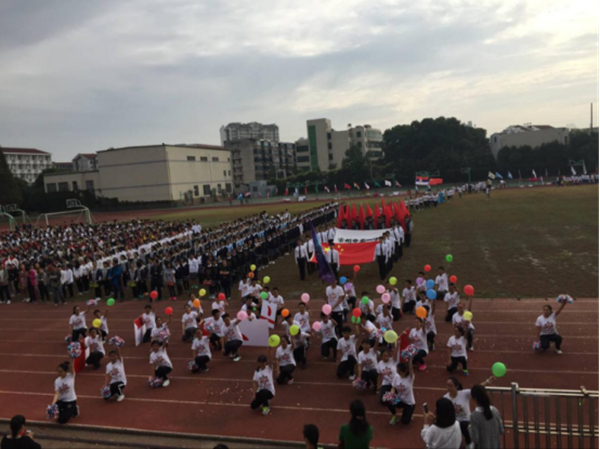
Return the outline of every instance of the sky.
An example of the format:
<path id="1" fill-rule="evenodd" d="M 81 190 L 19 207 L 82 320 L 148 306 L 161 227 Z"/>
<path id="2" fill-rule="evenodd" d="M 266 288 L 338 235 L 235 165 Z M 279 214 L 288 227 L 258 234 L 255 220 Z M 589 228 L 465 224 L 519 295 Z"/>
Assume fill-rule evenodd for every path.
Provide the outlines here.
<path id="1" fill-rule="evenodd" d="M 258 122 L 279 124 L 281 141 L 293 141 L 306 135 L 306 119 L 329 117 L 334 129 L 345 129 L 348 124 L 368 124 L 381 130 L 429 117 L 451 116 L 487 129 L 488 135 L 512 125 L 529 122 L 557 126 L 590 127 L 590 102 L 594 103 L 594 124 L 598 127 L 598 2 L 585 0 L 463 0 L 342 0 L 126 0 L 3 0 L 0 4 L 0 146 L 33 147 L 53 153 L 53 161 L 69 161 L 78 153 L 94 152 L 112 147 L 164 143 L 220 143 L 219 127 L 230 122 Z"/>

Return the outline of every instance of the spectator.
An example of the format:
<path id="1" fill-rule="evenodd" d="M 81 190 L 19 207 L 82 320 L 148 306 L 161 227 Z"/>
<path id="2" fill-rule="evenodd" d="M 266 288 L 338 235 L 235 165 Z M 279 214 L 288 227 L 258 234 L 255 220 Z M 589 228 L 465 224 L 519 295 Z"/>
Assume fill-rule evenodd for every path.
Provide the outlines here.
<path id="1" fill-rule="evenodd" d="M 363 449 L 368 448 L 373 436 L 373 428 L 368 422 L 366 416 L 366 411 L 363 402 L 359 400 L 356 400 L 350 403 L 351 420 L 348 424 L 344 424 L 341 426 L 338 438 L 338 447 L 345 449 Z"/>
<path id="2" fill-rule="evenodd" d="M 456 449 L 460 447 L 462 442 L 462 436 L 459 423 L 456 418 L 453 402 L 446 398 L 440 398 L 436 403 L 436 414 L 428 413 L 424 416 L 424 424 L 421 435 L 426 445 L 427 449 Z"/>
<path id="3" fill-rule="evenodd" d="M 504 434 L 504 427 L 498 411 L 495 407 L 490 406 L 490 401 L 485 387 L 481 385 L 474 385 L 471 390 L 471 396 L 477 405 L 475 411 L 471 413 L 470 435 L 474 448 L 499 449 L 501 446 L 500 436 Z"/>
<path id="4" fill-rule="evenodd" d="M 313 424 L 306 424 L 303 429 L 303 433 L 304 441 L 306 445 L 306 449 L 318 449 L 319 431 L 318 427 Z"/>
<path id="5" fill-rule="evenodd" d="M 0 445 L 0 449 L 41 449 L 41 445 L 34 441 L 34 437 L 33 432 L 27 431 L 25 427 L 26 421 L 24 416 L 20 415 L 15 415 L 10 422 L 10 434 L 4 436 Z"/>

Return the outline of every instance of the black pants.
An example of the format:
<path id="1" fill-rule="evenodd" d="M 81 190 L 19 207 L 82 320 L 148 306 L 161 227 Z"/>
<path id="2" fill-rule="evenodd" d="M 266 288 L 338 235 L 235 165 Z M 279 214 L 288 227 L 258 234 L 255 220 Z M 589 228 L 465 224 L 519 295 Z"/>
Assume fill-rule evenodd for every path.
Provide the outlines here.
<path id="1" fill-rule="evenodd" d="M 196 365 L 198 366 L 199 370 L 203 370 L 207 369 L 207 365 L 210 360 L 211 359 L 207 356 L 203 355 L 204 356 L 196 356 L 194 360 Z"/>
<path id="2" fill-rule="evenodd" d="M 329 357 L 331 351 L 333 351 L 334 363 L 337 359 L 337 340 L 333 338 L 321 344 L 321 352 L 323 357 Z"/>
<path id="3" fill-rule="evenodd" d="M 393 319 L 393 321 L 399 321 L 402 315 L 402 313 L 400 309 L 398 308 L 392 307 L 391 312 Z"/>
<path id="4" fill-rule="evenodd" d="M 226 356 L 230 354 L 236 355 L 237 357 L 239 348 L 242 346 L 243 342 L 240 340 L 230 340 L 232 341 L 227 341 L 224 346 L 224 355 Z"/>
<path id="5" fill-rule="evenodd" d="M 168 283 L 167 287 L 169 292 L 169 297 L 172 298 L 177 296 L 176 289 L 175 290 L 175 285 L 169 285 Z"/>
<path id="6" fill-rule="evenodd" d="M 82 278 L 78 278 L 77 277 L 76 282 L 78 293 L 82 294 L 84 290 Z"/>
<path id="7" fill-rule="evenodd" d="M 385 279 L 387 273 L 387 269 L 385 260 L 385 256 L 377 256 L 377 261 L 379 269 L 379 275 L 381 280 Z"/>
<path id="8" fill-rule="evenodd" d="M 438 290 L 436 293 L 436 299 L 439 300 L 443 301 L 447 292 L 448 291 L 442 290 Z"/>
<path id="9" fill-rule="evenodd" d="M 297 261 L 300 277 L 301 280 L 305 280 L 306 262 L 306 258 L 298 258 Z"/>
<path id="10" fill-rule="evenodd" d="M 312 259 L 312 254 L 309 254 L 308 256 L 307 269 L 308 274 L 312 274 L 316 269 L 316 264 L 315 264 L 309 261 Z"/>
<path id="11" fill-rule="evenodd" d="M 468 421 L 459 421 L 461 432 L 465 439 L 465 443 L 468 445 L 471 444 L 471 439 L 469 430 L 469 426 L 470 422 Z"/>
<path id="12" fill-rule="evenodd" d="M 193 327 L 190 327 L 186 328 L 184 333 L 182 336 L 182 341 L 184 342 L 188 341 L 193 340 L 195 334 L 197 330 L 197 328 Z"/>
<path id="13" fill-rule="evenodd" d="M 67 402 L 63 401 L 57 401 L 56 405 L 58 405 L 59 415 L 57 421 L 60 424 L 65 424 L 72 418 L 78 416 L 77 406 L 76 401 Z"/>
<path id="14" fill-rule="evenodd" d="M 412 313 L 415 308 L 416 304 L 416 302 L 414 301 L 408 301 L 410 302 L 405 302 L 402 308 L 402 312 L 405 313 Z"/>
<path id="15" fill-rule="evenodd" d="M 276 380 L 277 383 L 281 385 L 287 383 L 287 381 L 293 379 L 293 378 L 292 374 L 295 369 L 295 365 L 289 364 L 291 365 L 280 366 L 279 369 L 280 373 Z"/>
<path id="16" fill-rule="evenodd" d="M 217 334 L 213 333 L 212 333 L 210 337 L 210 342 L 213 346 L 215 348 L 219 350 L 222 350 L 220 338 Z"/>
<path id="17" fill-rule="evenodd" d="M 151 333 L 153 328 L 149 328 L 151 329 L 147 329 L 145 333 L 142 341 L 143 343 L 147 343 L 151 341 Z"/>
<path id="18" fill-rule="evenodd" d="M 97 351 L 93 352 L 90 352 L 90 354 L 87 358 L 85 362 L 86 364 L 95 366 L 94 367 L 94 369 L 97 369 L 101 367 L 100 361 L 104 356 L 105 355 L 101 352 Z"/>
<path id="19" fill-rule="evenodd" d="M 376 389 L 377 385 L 378 373 L 376 369 L 372 369 L 374 370 L 363 370 L 361 374 L 361 378 L 362 380 L 367 382 L 367 387 L 370 387 L 372 384 Z"/>
<path id="20" fill-rule="evenodd" d="M 151 285 L 150 287 L 151 291 L 157 291 L 158 295 L 156 299 L 160 301 L 162 298 L 162 284 L 159 280 L 153 279 L 151 279 Z"/>
<path id="21" fill-rule="evenodd" d="M 417 354 L 412 358 L 413 365 L 418 364 L 424 364 L 425 362 L 425 360 L 424 360 L 427 355 L 427 353 L 423 350 L 419 350 Z"/>
<path id="22" fill-rule="evenodd" d="M 412 234 L 409 232 L 408 231 L 405 235 L 405 245 L 407 248 L 410 247 L 412 238 Z"/>
<path id="23" fill-rule="evenodd" d="M 343 316 L 343 312 L 331 312 L 331 317 L 337 324 L 336 328 L 336 332 L 338 336 L 338 338 L 341 338 L 342 334 L 342 330 L 344 326 L 343 320 L 344 314 Z"/>
<path id="24" fill-rule="evenodd" d="M 68 289 L 69 296 L 71 299 L 74 295 L 73 284 L 71 283 L 69 284 L 63 284 L 62 288 L 63 290 L 63 296 L 67 297 L 66 296 L 67 291 Z"/>
<path id="25" fill-rule="evenodd" d="M 164 381 L 168 379 L 167 376 L 172 370 L 172 368 L 167 366 L 159 366 L 155 371 L 155 377 L 162 379 Z"/>
<path id="26" fill-rule="evenodd" d="M 89 291 L 89 287 L 90 287 L 89 283 L 89 279 L 88 275 L 83 275 L 81 278 L 82 280 L 84 292 L 85 292 Z"/>
<path id="27" fill-rule="evenodd" d="M 4 285 L 0 286 L 0 301 L 6 301 L 11 299 L 10 295 L 10 291 L 8 285 Z"/>
<path id="28" fill-rule="evenodd" d="M 453 308 L 448 309 L 445 319 L 446 322 L 452 322 L 452 319 L 455 313 L 457 313 L 457 308 L 455 307 L 451 307 Z"/>
<path id="29" fill-rule="evenodd" d="M 42 282 L 38 282 L 38 285 L 39 299 L 43 301 L 49 301 L 50 299 L 49 292 L 47 286 Z"/>
<path id="30" fill-rule="evenodd" d="M 37 300 L 36 287 L 28 281 L 27 284 L 28 290 L 28 294 L 31 302 L 37 302 Z"/>
<path id="31" fill-rule="evenodd" d="M 250 407 L 254 410 L 261 406 L 265 407 L 269 407 L 269 402 L 274 396 L 270 391 L 266 390 L 260 390 L 256 392 L 254 400 L 251 402 Z"/>
<path id="32" fill-rule="evenodd" d="M 111 398 L 116 395 L 116 396 L 120 396 L 123 395 L 123 389 L 125 388 L 125 384 L 122 382 L 115 382 L 110 384 L 110 396 L 104 399 L 107 400 Z"/>
<path id="33" fill-rule="evenodd" d="M 403 410 L 402 416 L 400 420 L 402 424 L 407 425 L 410 423 L 415 409 L 415 405 L 409 405 L 402 402 L 394 405 L 388 403 L 388 407 L 392 414 L 396 415 L 396 408 L 402 408 Z"/>
<path id="34" fill-rule="evenodd" d="M 561 345 L 562 341 L 562 337 L 558 334 L 551 334 L 549 335 L 542 335 L 540 336 L 541 346 L 543 350 L 547 350 L 550 346 L 550 342 L 554 342 L 556 350 L 560 350 Z"/>
<path id="35" fill-rule="evenodd" d="M 306 365 L 306 346 L 302 345 L 304 346 L 299 346 L 294 349 L 293 352 L 294 358 L 297 364 L 299 364 L 303 369 Z"/>
<path id="36" fill-rule="evenodd" d="M 472 329 L 467 329 L 466 332 L 467 341 L 468 345 L 468 349 L 471 349 L 473 346 L 473 342 L 474 330 Z M 560 347 L 560 342 L 558 344 Z M 561 340 L 559 341 L 562 341 L 562 337 Z"/>
<path id="37" fill-rule="evenodd" d="M 330 266 L 332 270 L 334 275 L 335 275 L 336 279 L 338 278 L 338 271 L 339 267 L 338 264 L 334 263 L 331 263 Z"/>
<path id="38" fill-rule="evenodd" d="M 72 342 L 79 342 L 79 337 L 81 336 L 85 338 L 87 329 L 86 328 L 83 328 L 79 329 L 73 329 L 71 338 Z"/>
<path id="39" fill-rule="evenodd" d="M 465 357 L 451 357 L 451 364 L 446 367 L 447 371 L 450 372 L 454 372 L 457 368 L 459 364 L 462 365 L 462 369 L 465 371 L 468 371 L 467 360 Z"/>
<path id="40" fill-rule="evenodd" d="M 391 391 L 392 387 L 392 385 L 382 385 L 380 388 L 379 395 L 380 403 L 383 405 L 388 405 L 388 403 L 384 401 L 383 397 L 384 397 L 385 394 Z"/>
<path id="41" fill-rule="evenodd" d="M 357 363 L 356 359 L 352 356 L 348 356 L 347 360 L 342 362 L 338 365 L 336 374 L 338 378 L 343 378 L 347 373 L 351 376 L 354 375 L 354 370 Z"/>

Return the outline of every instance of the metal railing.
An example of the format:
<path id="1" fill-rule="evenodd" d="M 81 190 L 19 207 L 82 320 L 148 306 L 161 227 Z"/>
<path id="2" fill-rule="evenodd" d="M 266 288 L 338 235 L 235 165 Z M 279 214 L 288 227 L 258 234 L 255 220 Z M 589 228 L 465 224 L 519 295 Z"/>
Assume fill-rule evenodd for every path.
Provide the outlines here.
<path id="1" fill-rule="evenodd" d="M 588 391 L 584 386 L 577 390 L 522 388 L 516 383 L 512 383 L 510 387 L 487 387 L 491 402 L 499 411 L 505 428 L 503 444 L 505 448 L 512 447 L 516 449 L 543 448 L 595 448 L 598 440 L 598 429 L 597 420 L 599 391 Z M 507 435 L 507 430 L 512 434 L 512 445 Z"/>

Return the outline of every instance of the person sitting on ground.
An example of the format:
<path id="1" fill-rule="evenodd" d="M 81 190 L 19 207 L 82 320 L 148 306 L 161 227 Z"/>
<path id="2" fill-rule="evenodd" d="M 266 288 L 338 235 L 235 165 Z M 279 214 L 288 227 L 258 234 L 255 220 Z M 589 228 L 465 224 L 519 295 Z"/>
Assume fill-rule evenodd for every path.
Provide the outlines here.
<path id="1" fill-rule="evenodd" d="M 33 432 L 27 431 L 25 426 L 27 421 L 23 415 L 15 415 L 10 422 L 10 433 L 5 435 L 0 444 L 0 449 L 41 449 L 41 445 L 34 441 L 34 436 Z"/>

